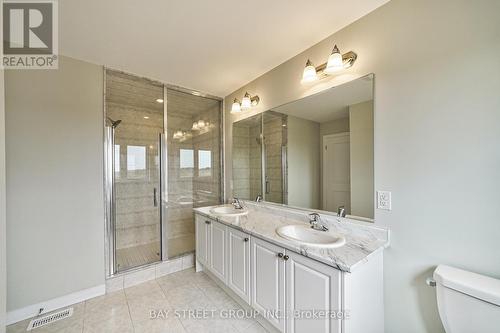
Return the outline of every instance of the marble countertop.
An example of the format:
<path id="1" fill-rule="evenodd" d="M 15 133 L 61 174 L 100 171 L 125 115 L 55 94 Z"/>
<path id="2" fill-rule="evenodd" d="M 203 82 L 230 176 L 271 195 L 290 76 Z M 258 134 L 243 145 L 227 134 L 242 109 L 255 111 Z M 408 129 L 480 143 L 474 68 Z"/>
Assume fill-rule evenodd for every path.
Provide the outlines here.
<path id="1" fill-rule="evenodd" d="M 213 219 L 249 234 L 265 240 L 287 249 L 319 261 L 343 271 L 350 272 L 369 260 L 371 256 L 389 245 L 389 230 L 375 226 L 371 223 L 352 220 L 348 218 L 342 218 L 340 222 L 332 215 L 321 215 L 322 222 L 330 228 L 329 232 L 342 235 L 346 238 L 346 243 L 343 247 L 329 249 L 306 245 L 285 239 L 278 235 L 275 230 L 280 226 L 294 224 L 308 224 L 308 214 L 312 211 L 305 211 L 260 203 L 244 202 L 245 208 L 249 211 L 247 215 L 234 217 L 224 216 L 213 214 L 209 211 L 215 206 L 195 208 L 194 212 Z"/>

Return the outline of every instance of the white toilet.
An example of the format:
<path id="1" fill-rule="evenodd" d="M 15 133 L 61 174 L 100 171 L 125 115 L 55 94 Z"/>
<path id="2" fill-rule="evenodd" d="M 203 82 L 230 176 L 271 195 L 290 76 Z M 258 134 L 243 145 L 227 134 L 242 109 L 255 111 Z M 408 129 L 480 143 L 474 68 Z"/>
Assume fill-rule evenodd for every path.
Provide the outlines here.
<path id="1" fill-rule="evenodd" d="M 444 265 L 441 265 L 436 268 L 433 275 L 436 285 L 437 302 L 440 318 L 447 333 L 487 333 L 500 332 L 500 280 Z"/>

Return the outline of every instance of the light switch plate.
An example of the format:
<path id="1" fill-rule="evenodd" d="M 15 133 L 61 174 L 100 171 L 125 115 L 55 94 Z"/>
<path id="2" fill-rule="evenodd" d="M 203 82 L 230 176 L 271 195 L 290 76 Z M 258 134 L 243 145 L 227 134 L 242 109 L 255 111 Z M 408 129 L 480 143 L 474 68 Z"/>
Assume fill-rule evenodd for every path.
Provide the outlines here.
<path id="1" fill-rule="evenodd" d="M 392 208 L 391 203 L 391 192 L 387 191 L 377 191 L 377 207 L 378 209 L 389 210 L 389 212 Z"/>

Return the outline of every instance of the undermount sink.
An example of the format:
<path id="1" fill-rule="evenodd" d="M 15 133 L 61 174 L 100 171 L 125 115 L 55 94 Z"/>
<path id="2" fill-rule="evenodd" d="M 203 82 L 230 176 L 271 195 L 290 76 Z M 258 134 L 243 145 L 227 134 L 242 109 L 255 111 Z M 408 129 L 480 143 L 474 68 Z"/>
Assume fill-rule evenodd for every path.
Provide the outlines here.
<path id="1" fill-rule="evenodd" d="M 248 210 L 244 208 L 242 209 L 237 209 L 233 207 L 235 206 L 229 205 L 225 205 L 223 206 L 215 207 L 209 210 L 213 214 L 224 216 L 241 216 L 246 215 L 248 214 Z"/>
<path id="2" fill-rule="evenodd" d="M 346 241 L 343 236 L 334 234 L 327 231 L 321 231 L 315 230 L 306 225 L 286 225 L 276 229 L 277 234 L 283 238 L 297 242 L 306 245 L 327 248 L 335 248 L 340 247 L 344 245 Z"/>

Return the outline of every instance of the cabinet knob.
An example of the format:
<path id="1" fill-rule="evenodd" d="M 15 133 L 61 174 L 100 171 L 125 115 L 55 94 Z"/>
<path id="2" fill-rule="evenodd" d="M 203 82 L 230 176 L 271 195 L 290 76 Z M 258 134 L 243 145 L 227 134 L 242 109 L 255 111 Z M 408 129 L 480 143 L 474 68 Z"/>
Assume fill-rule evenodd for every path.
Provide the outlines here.
<path id="1" fill-rule="evenodd" d="M 206 224 L 210 224 L 211 222 L 208 220 L 205 221 Z"/>
<path id="2" fill-rule="evenodd" d="M 284 255 L 283 259 L 286 261 L 290 258 L 289 257 L 288 255 Z"/>
<path id="3" fill-rule="evenodd" d="M 249 240 L 249 238 L 245 237 L 244 240 L 244 242 L 248 242 Z"/>
<path id="4" fill-rule="evenodd" d="M 283 253 L 279 253 L 276 255 L 280 258 L 283 258 L 284 254 Z"/>

